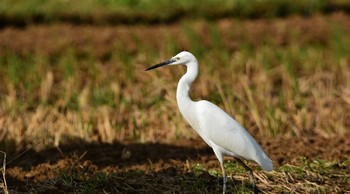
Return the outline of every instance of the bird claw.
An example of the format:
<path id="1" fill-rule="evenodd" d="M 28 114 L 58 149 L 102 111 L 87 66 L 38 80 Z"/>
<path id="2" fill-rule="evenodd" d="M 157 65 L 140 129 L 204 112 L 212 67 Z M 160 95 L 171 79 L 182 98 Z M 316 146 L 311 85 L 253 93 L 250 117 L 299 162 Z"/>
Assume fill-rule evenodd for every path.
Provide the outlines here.
<path id="1" fill-rule="evenodd" d="M 225 194 L 226 192 L 226 185 L 227 179 L 226 175 L 224 175 L 223 180 L 222 189 L 222 193 Z"/>
<path id="2" fill-rule="evenodd" d="M 258 194 L 259 193 L 259 189 L 256 187 L 255 183 L 252 185 L 254 194 Z"/>
<path id="3" fill-rule="evenodd" d="M 254 194 L 258 194 L 259 192 L 259 190 L 255 187 L 253 188 Z"/>
<path id="4" fill-rule="evenodd" d="M 226 192 L 226 182 L 224 182 L 223 187 L 223 194 L 227 193 Z"/>

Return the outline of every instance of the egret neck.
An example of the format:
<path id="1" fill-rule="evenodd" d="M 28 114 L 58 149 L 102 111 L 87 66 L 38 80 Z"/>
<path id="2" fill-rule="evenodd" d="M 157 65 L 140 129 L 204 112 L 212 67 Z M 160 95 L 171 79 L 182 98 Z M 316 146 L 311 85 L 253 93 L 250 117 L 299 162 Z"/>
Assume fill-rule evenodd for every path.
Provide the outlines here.
<path id="1" fill-rule="evenodd" d="M 189 92 L 191 85 L 196 78 L 198 74 L 198 63 L 196 59 L 191 61 L 186 64 L 187 70 L 186 72 L 179 81 L 176 94 L 177 101 L 179 109 L 181 113 L 193 128 L 197 131 L 198 129 L 196 125 L 197 125 L 196 118 L 194 118 L 195 114 L 193 112 L 194 105 L 194 101 L 192 101 L 190 97 Z"/>

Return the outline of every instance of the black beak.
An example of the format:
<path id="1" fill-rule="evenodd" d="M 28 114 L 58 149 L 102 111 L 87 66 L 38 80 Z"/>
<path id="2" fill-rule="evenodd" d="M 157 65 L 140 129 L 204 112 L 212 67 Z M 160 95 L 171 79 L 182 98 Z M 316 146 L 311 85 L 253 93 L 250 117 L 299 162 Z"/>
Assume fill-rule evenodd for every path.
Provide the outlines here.
<path id="1" fill-rule="evenodd" d="M 148 71 L 159 67 L 167 65 L 171 63 L 175 62 L 175 59 L 169 59 L 169 60 L 162 62 L 158 64 L 152 66 L 144 70 L 147 71 Z"/>

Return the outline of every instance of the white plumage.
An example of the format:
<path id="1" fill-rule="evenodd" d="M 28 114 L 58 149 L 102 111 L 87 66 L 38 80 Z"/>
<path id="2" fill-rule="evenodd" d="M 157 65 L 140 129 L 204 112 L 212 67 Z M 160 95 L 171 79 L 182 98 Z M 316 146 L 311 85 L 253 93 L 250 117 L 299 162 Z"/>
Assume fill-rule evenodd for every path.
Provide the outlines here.
<path id="1" fill-rule="evenodd" d="M 259 192 L 255 185 L 252 170 L 242 162 L 242 159 L 254 161 L 260 165 L 263 170 L 270 171 L 274 168 L 270 159 L 254 139 L 238 122 L 217 106 L 210 102 L 203 100 L 195 102 L 190 99 L 189 92 L 192 83 L 196 78 L 198 74 L 198 63 L 196 58 L 189 52 L 183 51 L 170 59 L 146 69 L 149 70 L 167 65 L 187 65 L 187 71 L 185 75 L 183 75 L 178 84 L 176 96 L 179 109 L 181 113 L 190 125 L 213 150 L 216 156 L 220 162 L 223 173 L 223 192 L 225 194 L 227 178 L 223 163 L 224 163 L 224 155 L 232 156 L 248 171 L 253 187 L 255 193 Z"/>

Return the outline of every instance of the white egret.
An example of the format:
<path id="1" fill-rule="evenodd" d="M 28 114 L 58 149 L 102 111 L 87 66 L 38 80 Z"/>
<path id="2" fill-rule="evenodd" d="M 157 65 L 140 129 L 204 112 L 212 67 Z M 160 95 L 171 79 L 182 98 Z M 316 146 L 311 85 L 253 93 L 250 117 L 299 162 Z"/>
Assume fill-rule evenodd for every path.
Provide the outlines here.
<path id="1" fill-rule="evenodd" d="M 204 100 L 196 101 L 192 101 L 189 95 L 189 91 L 192 83 L 196 78 L 198 74 L 198 63 L 196 58 L 190 53 L 185 50 L 168 60 L 150 67 L 146 69 L 146 71 L 168 65 L 187 65 L 187 71 L 179 81 L 176 94 L 177 101 L 180 112 L 190 125 L 213 150 L 221 165 L 223 176 L 223 194 L 226 190 L 227 175 L 224 166 L 224 155 L 230 156 L 236 159 L 245 169 L 247 171 L 251 181 L 254 193 L 258 193 L 258 190 L 255 184 L 252 170 L 241 160 L 243 159 L 253 161 L 260 165 L 263 170 L 270 171 L 274 168 L 271 160 L 254 139 L 241 125 L 224 111 L 212 103 Z"/>

